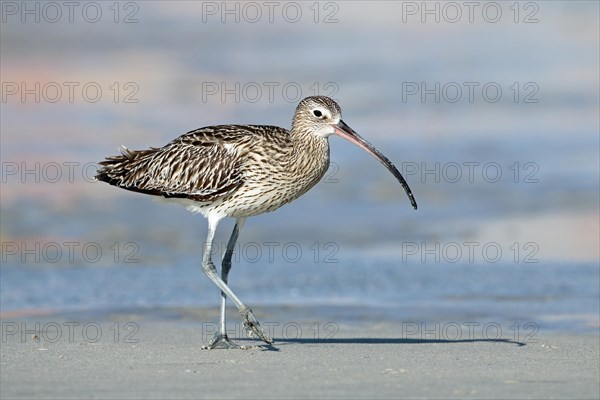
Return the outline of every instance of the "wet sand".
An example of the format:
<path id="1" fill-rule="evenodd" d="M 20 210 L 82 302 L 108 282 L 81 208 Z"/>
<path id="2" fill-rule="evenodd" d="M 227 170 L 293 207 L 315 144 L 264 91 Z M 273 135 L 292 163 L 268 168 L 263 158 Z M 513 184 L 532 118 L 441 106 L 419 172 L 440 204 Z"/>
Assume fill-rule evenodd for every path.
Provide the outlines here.
<path id="1" fill-rule="evenodd" d="M 201 350 L 202 346 L 210 337 L 216 324 L 189 320 L 179 321 L 160 321 L 134 320 L 125 314 L 109 321 L 99 322 L 69 319 L 61 321 L 7 320 L 2 320 L 1 373 L 1 398 L 317 398 L 561 398 L 596 399 L 600 396 L 599 337 L 594 334 L 562 334 L 540 331 L 532 338 L 524 332 L 517 338 L 486 338 L 465 332 L 458 338 L 448 329 L 440 334 L 416 332 L 407 325 L 384 323 L 372 325 L 361 321 L 354 325 L 319 322 L 288 322 L 269 325 L 276 342 L 271 347 L 245 338 L 234 331 L 231 335 L 241 344 L 257 346 L 249 350 Z M 231 327 L 239 327 L 232 318 Z M 214 321 L 212 314 L 205 320 Z"/>

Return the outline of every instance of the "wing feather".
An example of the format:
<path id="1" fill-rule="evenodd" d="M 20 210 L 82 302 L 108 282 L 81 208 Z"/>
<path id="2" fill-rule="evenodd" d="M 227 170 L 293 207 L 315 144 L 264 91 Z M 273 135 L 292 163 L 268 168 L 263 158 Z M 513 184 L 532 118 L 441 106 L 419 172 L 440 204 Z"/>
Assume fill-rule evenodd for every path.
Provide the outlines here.
<path id="1" fill-rule="evenodd" d="M 167 197 L 188 198 L 195 201 L 208 202 L 235 192 L 244 182 L 243 160 L 248 151 L 248 127 L 240 126 L 222 126 L 203 128 L 189 132 L 161 148 L 153 148 L 138 151 L 121 148 L 121 155 L 108 157 L 103 161 L 96 177 L 97 179 L 128 190 Z"/>

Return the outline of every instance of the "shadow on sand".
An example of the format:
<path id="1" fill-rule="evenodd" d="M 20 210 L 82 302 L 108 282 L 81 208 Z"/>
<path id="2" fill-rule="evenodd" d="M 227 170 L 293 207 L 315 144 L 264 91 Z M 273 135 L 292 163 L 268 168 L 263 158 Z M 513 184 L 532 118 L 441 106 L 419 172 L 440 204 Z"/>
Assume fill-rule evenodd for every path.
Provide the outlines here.
<path id="1" fill-rule="evenodd" d="M 519 346 L 526 346 L 526 343 L 507 339 L 460 339 L 456 340 L 436 339 L 393 338 L 338 338 L 316 339 L 305 338 L 289 339 L 282 339 L 274 338 L 274 344 L 270 345 L 263 344 L 258 347 L 266 351 L 279 351 L 278 344 L 297 344 L 365 344 L 369 345 L 386 344 L 447 344 L 476 343 L 481 342 L 496 343 L 513 344 Z M 240 341 L 251 340 L 253 339 L 235 339 Z"/>

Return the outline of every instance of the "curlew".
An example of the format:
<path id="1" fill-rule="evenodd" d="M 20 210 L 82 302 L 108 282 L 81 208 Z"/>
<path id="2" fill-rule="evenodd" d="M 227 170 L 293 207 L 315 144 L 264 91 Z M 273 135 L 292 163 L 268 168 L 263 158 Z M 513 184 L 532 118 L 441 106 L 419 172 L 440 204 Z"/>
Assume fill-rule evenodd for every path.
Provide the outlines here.
<path id="1" fill-rule="evenodd" d="M 241 313 L 244 326 L 250 337 L 255 336 L 268 344 L 274 342 L 264 331 L 250 309 L 236 295 L 227 284 L 233 251 L 241 229 L 248 217 L 272 211 L 294 200 L 309 190 L 323 177 L 329 166 L 329 136 L 336 134 L 361 147 L 380 161 L 402 185 L 415 209 L 417 205 L 409 186 L 395 166 L 378 150 L 343 122 L 339 105 L 328 97 L 315 96 L 302 99 L 295 112 L 291 130 L 266 125 L 223 125 L 200 128 L 184 134 L 163 147 L 137 151 L 121 147 L 121 155 L 106 158 L 96 175 L 97 179 L 127 190 L 163 197 L 183 204 L 189 211 L 202 214 L 208 221 L 208 233 L 202 261 L 203 271 L 221 291 L 220 326 L 207 348 L 243 348 L 228 338 L 226 330 L 226 298 L 231 299 Z M 236 222 L 223 256 L 220 278 L 211 257 L 214 235 L 220 220 L 226 217 L 234 218 Z"/>

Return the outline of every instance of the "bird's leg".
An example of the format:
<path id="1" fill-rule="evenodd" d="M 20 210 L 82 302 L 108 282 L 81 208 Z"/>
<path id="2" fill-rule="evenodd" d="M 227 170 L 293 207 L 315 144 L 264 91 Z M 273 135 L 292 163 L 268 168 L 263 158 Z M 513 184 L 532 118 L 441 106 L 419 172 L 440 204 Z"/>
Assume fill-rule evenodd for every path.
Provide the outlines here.
<path id="1" fill-rule="evenodd" d="M 211 258 L 214 235 L 220 218 L 208 218 L 208 234 L 202 262 L 203 271 L 215 285 L 221 289 L 222 296 L 221 307 L 221 330 L 215 336 L 208 346 L 210 348 L 221 348 L 240 347 L 226 338 L 225 323 L 225 298 L 230 298 L 238 308 L 243 318 L 244 326 L 248 332 L 249 336 L 255 335 L 270 345 L 273 341 L 263 330 L 251 311 L 233 292 L 227 285 L 226 281 L 231 265 L 231 257 L 235 243 L 243 222 L 238 221 L 228 244 L 226 252 L 223 259 L 224 263 L 222 274 L 225 279 L 220 279 Z M 221 343 L 227 343 L 227 346 L 220 346 Z"/>
<path id="2" fill-rule="evenodd" d="M 209 344 L 208 348 L 245 348 L 240 346 L 228 338 L 226 327 L 226 304 L 227 296 L 222 290 L 221 293 L 220 326 L 220 327 Z M 236 222 L 222 260 L 221 279 L 226 285 L 228 282 L 228 275 L 231 268 L 231 262 L 233 251 L 241 229 L 245 222 L 245 218 L 239 218 Z"/>

